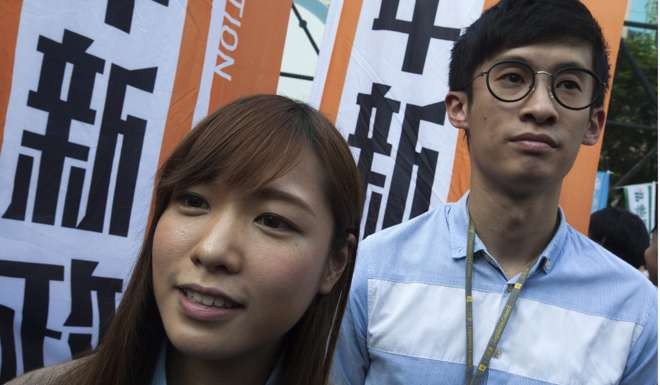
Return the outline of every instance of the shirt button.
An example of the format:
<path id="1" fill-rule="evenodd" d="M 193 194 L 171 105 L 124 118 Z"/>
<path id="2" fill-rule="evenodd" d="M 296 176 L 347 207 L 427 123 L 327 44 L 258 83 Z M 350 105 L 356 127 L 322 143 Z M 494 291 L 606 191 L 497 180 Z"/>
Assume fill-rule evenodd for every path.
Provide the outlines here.
<path id="1" fill-rule="evenodd" d="M 543 269 L 546 273 L 551 269 L 552 265 L 550 260 L 548 259 L 547 258 L 543 266 Z"/>
<path id="2" fill-rule="evenodd" d="M 498 359 L 500 358 L 502 353 L 501 350 L 502 349 L 497 348 L 494 353 L 493 356 L 493 358 Z"/>

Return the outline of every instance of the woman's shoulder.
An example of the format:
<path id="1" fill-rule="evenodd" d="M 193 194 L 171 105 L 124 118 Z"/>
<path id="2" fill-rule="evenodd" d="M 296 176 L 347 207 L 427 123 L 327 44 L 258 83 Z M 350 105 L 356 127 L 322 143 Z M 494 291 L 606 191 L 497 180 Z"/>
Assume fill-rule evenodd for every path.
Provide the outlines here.
<path id="1" fill-rule="evenodd" d="M 34 370 L 26 373 L 6 383 L 5 385 L 38 385 L 56 384 L 58 378 L 74 369 L 78 367 L 89 359 L 89 355 L 85 357 L 46 367 Z"/>

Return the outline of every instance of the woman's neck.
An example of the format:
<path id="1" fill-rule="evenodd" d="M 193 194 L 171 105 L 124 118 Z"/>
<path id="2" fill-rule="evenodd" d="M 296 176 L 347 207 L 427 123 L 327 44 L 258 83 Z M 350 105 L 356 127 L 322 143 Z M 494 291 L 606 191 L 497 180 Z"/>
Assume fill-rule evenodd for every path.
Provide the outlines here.
<path id="1" fill-rule="evenodd" d="M 195 357 L 184 354 L 169 344 L 167 355 L 166 365 L 167 385 L 208 385 L 221 383 L 225 385 L 264 385 L 276 364 L 279 349 L 262 349 L 236 357 L 214 360 Z"/>

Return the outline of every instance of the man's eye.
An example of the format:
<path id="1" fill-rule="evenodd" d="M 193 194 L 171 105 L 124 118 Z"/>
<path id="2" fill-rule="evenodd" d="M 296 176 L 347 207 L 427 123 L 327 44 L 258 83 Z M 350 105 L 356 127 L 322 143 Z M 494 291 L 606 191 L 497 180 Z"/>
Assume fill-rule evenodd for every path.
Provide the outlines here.
<path id="1" fill-rule="evenodd" d="M 571 91 L 581 91 L 581 87 L 579 83 L 574 81 L 566 80 L 564 80 L 557 83 L 556 88 Z"/>
<path id="2" fill-rule="evenodd" d="M 258 224 L 275 230 L 282 231 L 297 231 L 297 228 L 287 220 L 280 216 L 275 214 L 266 213 L 258 216 L 255 220 Z"/>
<path id="3" fill-rule="evenodd" d="M 509 73 L 502 76 L 502 79 L 510 83 L 524 83 L 524 79 L 521 75 L 514 73 Z"/>

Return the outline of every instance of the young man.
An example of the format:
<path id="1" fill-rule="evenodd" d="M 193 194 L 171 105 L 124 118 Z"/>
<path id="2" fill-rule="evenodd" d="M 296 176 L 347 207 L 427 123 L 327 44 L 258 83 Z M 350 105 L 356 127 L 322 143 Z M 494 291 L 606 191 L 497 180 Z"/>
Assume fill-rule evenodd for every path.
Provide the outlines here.
<path id="1" fill-rule="evenodd" d="M 511 384 L 525 385 L 570 384 L 657 384 L 657 292 L 638 271 L 570 227 L 558 206 L 562 180 L 574 163 L 580 144 L 592 145 L 597 142 L 605 121 L 603 97 L 609 75 L 603 33 L 587 9 L 576 0 L 503 0 L 474 22 L 454 46 L 450 68 L 450 90 L 445 100 L 448 117 L 454 126 L 466 131 L 471 157 L 471 190 L 460 201 L 440 207 L 403 224 L 379 232 L 362 243 L 333 368 L 334 385 Z"/>

